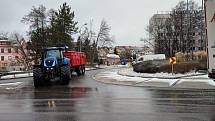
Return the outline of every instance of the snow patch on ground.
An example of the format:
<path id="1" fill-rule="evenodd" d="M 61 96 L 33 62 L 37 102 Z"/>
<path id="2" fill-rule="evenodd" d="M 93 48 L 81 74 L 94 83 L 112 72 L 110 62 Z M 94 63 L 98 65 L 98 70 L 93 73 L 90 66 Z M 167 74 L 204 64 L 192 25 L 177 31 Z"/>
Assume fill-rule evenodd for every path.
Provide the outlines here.
<path id="1" fill-rule="evenodd" d="M 197 82 L 206 83 L 210 85 L 215 86 L 215 84 L 214 80 L 210 79 L 200 79 L 194 78 L 196 79 L 181 79 L 180 82 L 177 83 L 179 84 L 187 82 L 192 82 L 190 83 L 194 82 Z"/>
<path id="2" fill-rule="evenodd" d="M 169 79 L 167 78 L 171 79 L 183 77 L 198 75 L 203 75 L 203 73 L 193 72 L 191 72 L 183 74 L 178 74 L 166 73 L 160 72 L 162 73 L 153 73 L 155 74 L 147 73 L 138 73 L 133 71 L 133 68 L 127 68 L 125 69 L 121 69 L 118 73 L 121 75 L 135 77 L 151 78 L 158 78 Z"/>
<path id="3" fill-rule="evenodd" d="M 87 71 L 92 70 L 93 70 L 97 69 L 93 67 L 88 67 L 84 69 Z"/>
<path id="4" fill-rule="evenodd" d="M 131 65 L 127 64 L 125 65 L 108 65 L 110 66 L 104 65 L 96 65 L 97 68 L 107 68 L 105 69 L 112 68 L 116 68 L 121 67 L 119 68 L 128 67 Z"/>
<path id="5" fill-rule="evenodd" d="M 0 84 L 0 86 L 16 86 L 22 84 L 22 82 L 16 82 L 14 83 L 10 83 Z"/>
<path id="6" fill-rule="evenodd" d="M 18 74 L 10 75 L 2 76 L 1 79 L 5 79 L 16 78 L 26 77 L 33 76 L 33 73 L 27 73 L 23 74 Z"/>
<path id="7" fill-rule="evenodd" d="M 108 78 L 113 79 L 119 81 L 132 81 L 136 83 L 140 83 L 141 82 L 149 80 L 147 79 L 136 77 L 131 77 L 119 75 L 117 71 L 104 71 L 106 72 L 102 72 L 96 75 L 103 78 Z"/>
<path id="8" fill-rule="evenodd" d="M 130 69 L 111 69 L 113 70 L 104 71 L 99 73 L 95 75 L 95 78 L 99 81 L 116 84 L 120 84 L 133 85 L 143 87 L 163 87 L 180 88 L 184 88 L 203 89 L 215 89 L 215 83 L 213 79 L 208 78 L 207 74 L 199 73 L 203 75 L 200 75 L 187 77 L 183 77 L 184 75 L 181 77 L 177 79 L 175 78 L 168 78 L 166 77 L 170 75 L 166 73 L 152 74 L 150 74 L 154 76 L 150 77 L 149 76 L 149 73 L 146 78 L 144 74 L 144 76 L 139 73 L 132 72 L 130 72 L 134 70 Z M 122 70 L 123 70 L 124 72 L 128 72 L 125 74 L 129 74 L 133 73 L 133 75 L 132 76 L 128 76 L 117 73 Z M 182 74 L 179 74 L 176 76 L 180 75 Z M 190 75 L 192 74 L 191 72 Z"/>
<path id="9" fill-rule="evenodd" d="M 121 81 L 123 83 L 128 83 L 130 85 L 142 86 L 159 87 L 169 87 L 176 83 L 179 80 L 175 79 L 167 79 L 151 78 L 134 77 L 132 77 L 120 75 L 118 73 L 119 70 L 114 70 L 116 71 L 110 70 L 108 71 L 101 72 L 95 75 L 97 76 L 95 76 L 97 79 L 102 81 L 107 80 L 107 82 L 115 83 L 119 83 L 120 85 Z"/>

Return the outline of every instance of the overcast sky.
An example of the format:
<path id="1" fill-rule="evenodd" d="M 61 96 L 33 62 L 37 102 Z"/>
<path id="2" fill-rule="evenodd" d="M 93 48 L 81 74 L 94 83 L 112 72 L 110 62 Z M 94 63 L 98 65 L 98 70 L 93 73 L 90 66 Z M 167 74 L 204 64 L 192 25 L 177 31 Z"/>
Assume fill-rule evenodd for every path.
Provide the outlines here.
<path id="1" fill-rule="evenodd" d="M 155 14 L 160 11 L 169 11 L 181 0 L 0 0 L 0 32 L 18 32 L 26 36 L 26 32 L 29 27 L 20 22 L 23 16 L 27 14 L 33 6 L 37 6 L 42 4 L 48 9 L 53 8 L 58 9 L 60 5 L 65 2 L 72 6 L 75 13 L 75 18 L 79 23 L 79 27 L 85 23 L 89 23 L 93 19 L 93 30 L 98 32 L 98 28 L 102 19 L 105 19 L 111 27 L 111 35 L 115 36 L 116 41 L 115 45 L 132 45 L 141 46 L 141 42 L 139 42 L 139 38 L 146 38 L 147 36 L 145 29 L 149 22 L 150 17 L 151 17 Z M 200 5 L 201 5 L 201 0 L 194 0 Z"/>

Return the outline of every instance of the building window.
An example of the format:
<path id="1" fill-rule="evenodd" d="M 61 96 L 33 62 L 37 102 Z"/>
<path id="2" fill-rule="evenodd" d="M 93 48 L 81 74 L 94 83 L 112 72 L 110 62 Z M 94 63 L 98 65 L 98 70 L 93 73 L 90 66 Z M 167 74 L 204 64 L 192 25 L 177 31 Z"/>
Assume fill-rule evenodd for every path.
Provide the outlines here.
<path id="1" fill-rule="evenodd" d="M 1 56 L 1 61 L 4 61 L 4 56 Z"/>
<path id="2" fill-rule="evenodd" d="M 18 48 L 14 48 L 16 54 L 17 52 L 18 54 Z"/>
<path id="3" fill-rule="evenodd" d="M 3 67 L 6 67 L 7 65 L 7 63 L 3 63 Z"/>
<path id="4" fill-rule="evenodd" d="M 199 47 L 199 50 L 203 50 L 203 47 Z"/>
<path id="5" fill-rule="evenodd" d="M 12 61 L 12 56 L 8 56 L 8 60 L 11 61 Z"/>
<path id="6" fill-rule="evenodd" d="M 195 50 L 196 48 L 194 46 L 192 50 Z"/>
<path id="7" fill-rule="evenodd" d="M 11 48 L 8 48 L 8 53 L 11 53 Z"/>
<path id="8" fill-rule="evenodd" d="M 4 53 L 4 48 L 1 48 L 1 53 Z"/>

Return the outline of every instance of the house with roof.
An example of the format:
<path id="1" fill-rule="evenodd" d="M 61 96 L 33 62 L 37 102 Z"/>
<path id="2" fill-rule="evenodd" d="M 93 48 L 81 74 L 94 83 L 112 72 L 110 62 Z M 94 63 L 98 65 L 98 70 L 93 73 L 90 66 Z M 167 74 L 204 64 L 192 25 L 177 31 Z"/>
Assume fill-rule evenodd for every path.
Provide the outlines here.
<path id="1" fill-rule="evenodd" d="M 21 56 L 23 55 L 21 55 L 17 46 L 13 41 L 7 40 L 0 40 L 0 71 L 5 71 L 18 70 L 22 70 L 23 68 L 23 66 L 22 65 L 17 63 L 17 59 L 18 60 L 23 57 Z"/>

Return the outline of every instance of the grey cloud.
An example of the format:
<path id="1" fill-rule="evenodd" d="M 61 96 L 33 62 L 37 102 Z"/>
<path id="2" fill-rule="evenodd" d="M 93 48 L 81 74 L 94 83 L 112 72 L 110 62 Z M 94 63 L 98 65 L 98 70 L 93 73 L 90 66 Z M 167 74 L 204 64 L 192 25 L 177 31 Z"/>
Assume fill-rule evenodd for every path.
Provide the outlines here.
<path id="1" fill-rule="evenodd" d="M 33 6 L 37 6 L 41 4 L 45 5 L 48 9 L 51 8 L 57 9 L 64 1 L 70 4 L 75 12 L 76 16 L 76 20 L 79 21 L 79 25 L 83 24 L 90 21 L 90 19 L 93 19 L 93 30 L 97 31 L 101 21 L 104 17 L 112 29 L 110 33 L 114 35 L 118 45 L 140 45 L 139 41 L 140 37 L 146 37 L 146 33 L 145 33 L 144 29 L 147 25 L 150 17 L 158 11 L 168 11 L 176 5 L 180 0 L 64 0 L 66 1 L 58 0 L 4 0 L 0 0 L 0 31 L 5 31 L 10 32 L 17 31 L 22 33 L 26 33 L 28 27 L 21 23 L 20 21 L 23 16 L 28 13 Z M 200 4 L 202 0 L 195 0 Z"/>

